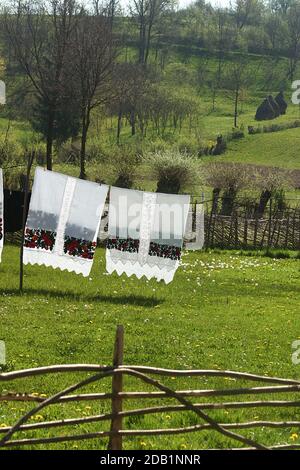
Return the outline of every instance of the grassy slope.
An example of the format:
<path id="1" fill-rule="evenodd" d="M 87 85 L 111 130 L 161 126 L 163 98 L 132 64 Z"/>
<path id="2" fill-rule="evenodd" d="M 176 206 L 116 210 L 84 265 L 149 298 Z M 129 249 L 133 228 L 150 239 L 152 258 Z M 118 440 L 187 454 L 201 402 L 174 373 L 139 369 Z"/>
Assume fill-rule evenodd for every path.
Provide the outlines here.
<path id="1" fill-rule="evenodd" d="M 9 136 L 11 136 L 18 141 L 20 141 L 24 140 L 30 131 L 30 124 L 26 122 L 20 121 L 11 121 L 10 124 L 9 124 L 7 119 L 5 118 L 0 118 L 0 133 L 1 137 L 5 136 L 9 126 Z"/>
<path id="2" fill-rule="evenodd" d="M 300 129 L 292 129 L 290 130 L 268 134 L 261 134 L 253 136 L 248 136 L 240 141 L 230 142 L 227 152 L 222 157 L 218 157 L 217 161 L 230 161 L 240 163 L 273 166 L 290 169 L 300 169 L 300 155 L 299 151 L 300 145 Z"/>
<path id="3" fill-rule="evenodd" d="M 199 147 L 209 141 L 214 142 L 217 135 L 229 133 L 232 129 L 233 121 L 233 102 L 228 93 L 221 90 L 217 92 L 215 112 L 210 110 L 212 105 L 208 90 L 198 93 L 196 87 L 198 66 L 206 58 L 201 57 L 202 52 L 187 56 L 174 50 L 170 54 L 166 67 L 162 73 L 162 81 L 167 88 L 176 93 L 191 97 L 196 102 L 199 112 L 197 125 L 195 122 L 191 131 L 186 123 L 180 133 L 168 128 L 164 138 L 159 137 L 149 127 L 147 139 L 142 145 L 139 141 L 139 137 L 131 138 L 129 126 L 124 124 L 121 136 L 121 143 L 132 149 L 136 148 L 152 149 L 163 148 L 187 144 L 195 153 Z M 226 154 L 213 160 L 273 166 L 291 169 L 300 169 L 300 159 L 298 155 L 300 132 L 300 128 L 276 133 L 248 136 L 240 141 L 230 142 Z M 101 116 L 94 119 L 90 131 L 89 140 L 97 143 L 104 151 L 108 150 L 112 154 L 119 151 L 115 145 L 116 123 L 115 119 L 105 119 Z M 239 125 L 244 125 L 246 135 L 248 125 L 259 125 L 254 119 L 255 110 L 265 95 L 272 91 L 263 91 L 261 72 L 258 73 L 256 90 L 252 89 L 248 90 L 240 110 Z M 111 171 L 108 167 L 108 158 L 98 165 L 88 164 L 87 171 L 90 179 L 97 177 L 103 178 L 110 183 L 114 182 L 111 178 Z M 12 121 L 9 134 L 18 141 L 23 141 L 30 132 L 30 127 L 28 123 Z M 289 93 L 286 93 L 286 98 L 289 103 L 287 114 L 273 121 L 275 123 L 290 122 L 299 118 L 299 107 L 291 105 Z M 156 189 L 155 182 L 151 182 L 143 168 L 139 171 L 144 178 L 137 177 L 137 186 L 150 190 Z M 60 164 L 55 166 L 56 171 L 61 171 L 78 176 L 78 168 L 71 165 L 64 165 Z M 206 65 L 208 74 L 214 72 L 217 66 L 217 60 L 212 56 Z M 7 128 L 7 119 L 0 118 L 0 134 L 4 136 Z M 254 64 L 264 59 L 249 55 L 250 62 Z M 129 47 L 128 54 L 133 61 L 135 51 Z M 178 66 L 182 68 L 183 75 L 179 76 L 176 72 Z M 225 71 L 230 62 L 228 57 L 224 65 Z M 187 188 L 188 191 L 197 192 L 196 188 Z M 204 158 L 204 162 L 209 162 L 211 158 Z M 186 73 L 187 81 L 182 81 Z M 272 120 L 265 123 L 270 124 Z M 98 127 L 100 122 L 100 131 Z"/>
<path id="4" fill-rule="evenodd" d="M 184 257 L 184 265 L 177 274 L 174 282 L 169 286 L 130 278 L 104 275 L 105 262 L 103 249 L 98 249 L 96 262 L 90 279 L 41 267 L 25 267 L 25 294 L 21 298 L 18 293 L 18 250 L 7 245 L 0 268 L 0 338 L 6 341 L 9 368 L 16 369 L 59 363 L 93 363 L 110 364 L 116 324 L 125 325 L 125 363 L 178 368 L 222 368 L 279 376 L 299 378 L 300 369 L 291 362 L 291 343 L 299 337 L 300 326 L 299 307 L 299 260 L 272 260 L 265 258 L 248 258 L 228 254 L 190 253 Z M 160 438 L 150 437 L 125 439 L 125 449 L 153 448 L 192 449 L 224 446 L 228 441 L 212 432 Z M 74 374 L 65 379 L 61 376 L 31 379 L 17 383 L 1 384 L 0 390 L 14 390 L 49 394 L 80 378 Z M 140 419 L 127 420 L 125 426 L 131 428 L 178 427 L 199 422 L 192 413 L 165 414 L 161 417 L 153 415 Z M 42 412 L 36 420 L 96 414 L 108 410 L 104 403 L 81 403 L 52 408 Z M 231 420 L 272 418 L 277 420 L 298 418 L 295 408 L 287 411 L 259 411 L 233 412 L 219 411 L 212 414 L 222 421 Z M 164 381 L 174 388 L 237 387 L 236 381 L 181 379 L 170 379 Z M 22 403 L 10 405 L 0 402 L 0 425 L 11 423 L 28 407 Z M 274 431 L 265 429 L 255 433 L 264 442 L 291 442 L 292 429 L 277 431 L 277 439 Z M 62 448 L 100 448 L 99 440 L 61 445 Z M 104 429 L 100 424 L 77 427 L 76 433 Z M 126 379 L 126 389 L 146 389 L 130 379 Z M 91 391 L 104 391 L 104 384 L 90 386 Z M 127 409 L 137 407 L 142 403 L 126 403 Z"/>

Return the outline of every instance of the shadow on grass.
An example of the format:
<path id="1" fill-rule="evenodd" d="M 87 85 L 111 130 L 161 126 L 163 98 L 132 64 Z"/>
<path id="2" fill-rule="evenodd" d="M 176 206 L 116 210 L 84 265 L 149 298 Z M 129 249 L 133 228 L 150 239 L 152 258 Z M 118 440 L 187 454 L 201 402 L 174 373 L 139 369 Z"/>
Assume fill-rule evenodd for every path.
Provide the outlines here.
<path id="1" fill-rule="evenodd" d="M 127 304 L 128 305 L 135 305 L 143 307 L 153 307 L 164 303 L 164 300 L 160 300 L 152 297 L 133 295 L 124 295 L 116 296 L 101 294 L 88 295 L 68 292 L 57 290 L 53 291 L 45 289 L 40 289 L 26 288 L 21 295 L 18 289 L 0 289 L 0 295 L 13 295 L 22 297 L 31 296 L 44 296 L 48 298 L 62 299 L 81 302 L 84 301 L 106 303 L 121 305 Z"/>

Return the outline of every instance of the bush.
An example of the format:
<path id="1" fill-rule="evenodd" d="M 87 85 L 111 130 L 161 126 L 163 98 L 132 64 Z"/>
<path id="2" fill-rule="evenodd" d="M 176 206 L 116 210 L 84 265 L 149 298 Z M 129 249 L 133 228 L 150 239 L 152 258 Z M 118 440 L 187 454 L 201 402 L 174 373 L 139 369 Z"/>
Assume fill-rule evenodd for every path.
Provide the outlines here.
<path id="1" fill-rule="evenodd" d="M 233 129 L 229 139 L 234 140 L 236 140 L 244 138 L 245 136 L 244 132 L 243 127 L 239 128 L 235 128 Z"/>
<path id="2" fill-rule="evenodd" d="M 211 186 L 214 190 L 214 195 L 218 196 L 223 190 L 222 199 L 222 206 L 221 211 L 222 215 L 231 215 L 237 195 L 240 190 L 249 186 L 250 180 L 250 175 L 245 166 L 237 164 L 232 164 L 212 163 L 204 167 L 204 180 L 207 186 Z"/>
<path id="3" fill-rule="evenodd" d="M 10 166 L 17 159 L 19 158 L 22 153 L 22 149 L 20 145 L 14 141 L 4 138 L 0 138 L 0 168 L 4 163 L 8 163 Z"/>
<path id="4" fill-rule="evenodd" d="M 170 149 L 170 145 L 167 141 L 162 138 L 157 136 L 155 139 L 155 137 L 151 138 L 150 142 L 145 142 L 146 149 L 147 149 L 149 153 L 155 153 L 168 151 Z"/>
<path id="5" fill-rule="evenodd" d="M 196 141 L 191 138 L 183 138 L 179 140 L 178 145 L 178 150 L 181 154 L 186 155 L 198 155 L 199 151 L 199 145 Z"/>
<path id="6" fill-rule="evenodd" d="M 223 154 L 226 151 L 227 147 L 227 143 L 225 139 L 222 135 L 221 135 L 217 137 L 217 141 L 215 146 L 213 147 L 212 148 L 210 153 L 215 156 Z"/>
<path id="7" fill-rule="evenodd" d="M 279 123 L 267 125 L 255 127 L 253 126 L 248 126 L 248 134 L 253 135 L 261 133 L 270 133 L 277 132 L 290 129 L 299 128 L 300 126 L 300 120 L 296 120 L 290 123 L 286 123 L 278 124 Z"/>
<path id="8" fill-rule="evenodd" d="M 157 180 L 157 192 L 177 194 L 188 184 L 195 182 L 197 175 L 197 166 L 196 161 L 192 156 L 184 155 L 177 151 L 168 151 L 164 153 L 158 153 L 151 155 L 148 161 L 150 164 L 152 176 Z"/>
<path id="9" fill-rule="evenodd" d="M 137 166 L 140 160 L 139 156 L 136 156 L 129 153 L 125 153 L 119 150 L 120 153 L 114 156 L 113 162 L 113 171 L 114 185 L 121 188 L 125 188 L 129 189 L 133 187 L 136 178 Z"/>

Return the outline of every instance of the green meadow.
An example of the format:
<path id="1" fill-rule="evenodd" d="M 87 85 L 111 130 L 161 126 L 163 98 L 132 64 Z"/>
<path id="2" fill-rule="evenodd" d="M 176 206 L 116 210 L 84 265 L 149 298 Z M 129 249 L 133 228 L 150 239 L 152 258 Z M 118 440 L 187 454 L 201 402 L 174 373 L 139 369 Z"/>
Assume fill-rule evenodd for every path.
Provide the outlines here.
<path id="1" fill-rule="evenodd" d="M 285 259 L 273 259 L 257 253 L 247 257 L 238 252 L 185 252 L 182 265 L 176 274 L 174 282 L 167 286 L 157 282 L 105 274 L 105 250 L 99 248 L 91 276 L 87 279 L 68 273 L 41 267 L 25 266 L 24 295 L 18 293 L 18 248 L 6 245 L 0 267 L 0 338 L 5 341 L 7 352 L 7 371 L 57 364 L 89 363 L 111 365 L 116 326 L 122 324 L 125 329 L 124 363 L 178 369 L 223 369 L 296 379 L 300 379 L 300 366 L 292 363 L 292 342 L 300 338 L 299 302 L 300 298 L 300 281 L 299 259 L 292 253 Z M 181 435 L 157 437 L 152 436 L 124 438 L 124 449 L 187 449 L 236 447 L 240 444 L 211 431 L 202 431 Z M 1 394 L 12 392 L 32 393 L 48 397 L 89 375 L 69 373 L 52 375 L 0 383 Z M 300 419 L 297 408 L 250 408 L 246 410 L 218 410 L 208 412 L 220 422 L 235 422 L 259 420 L 283 421 Z M 124 429 L 145 429 L 186 427 L 201 423 L 201 419 L 191 412 L 153 414 L 142 417 L 131 417 L 124 420 Z M 109 400 L 52 405 L 34 416 L 29 422 L 96 415 L 110 410 Z M 162 382 L 174 389 L 235 388 L 245 383 L 233 379 L 201 378 L 170 378 L 162 378 Z M 300 444 L 297 428 L 273 429 L 265 427 L 240 432 L 265 444 Z M 93 432 L 109 429 L 109 424 L 100 422 L 43 431 L 30 431 L 16 434 L 15 438 L 35 437 Z M 34 404 L 1 401 L 0 406 L 0 428 L 12 424 Z M 50 444 L 49 448 L 76 449 L 105 449 L 107 440 L 93 439 L 72 443 Z M 141 407 L 176 403 L 171 400 L 126 400 L 123 408 L 128 410 Z M 124 390 L 147 391 L 154 390 L 136 379 L 125 377 Z M 81 392 L 109 392 L 111 387 L 110 378 L 83 388 Z M 282 399 L 287 395 L 277 393 L 267 398 Z M 253 396 L 245 395 L 234 400 L 253 400 Z M 214 400 L 207 398 L 191 399 L 196 403 Z M 234 399 L 226 396 L 225 401 Z M 41 445 L 34 448 L 45 448 Z"/>

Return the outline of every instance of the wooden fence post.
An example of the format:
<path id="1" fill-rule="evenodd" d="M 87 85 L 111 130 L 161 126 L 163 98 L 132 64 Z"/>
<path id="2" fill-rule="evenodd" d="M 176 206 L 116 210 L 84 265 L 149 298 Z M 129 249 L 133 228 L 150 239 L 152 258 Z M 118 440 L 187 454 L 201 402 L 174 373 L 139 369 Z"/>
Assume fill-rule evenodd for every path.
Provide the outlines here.
<path id="1" fill-rule="evenodd" d="M 272 240 L 272 198 L 270 198 L 269 213 L 268 235 L 268 244 L 267 249 L 269 249 L 271 248 Z"/>
<path id="2" fill-rule="evenodd" d="M 29 191 L 30 179 L 30 175 L 35 155 L 35 151 L 30 151 L 27 157 L 27 170 L 25 187 L 24 198 L 23 214 L 22 223 L 22 232 L 20 252 L 20 262 L 19 285 L 19 289 L 20 293 L 23 293 L 23 287 L 24 269 L 23 260 L 24 246 L 25 232 L 26 224 L 26 220 L 28 208 Z"/>
<path id="3" fill-rule="evenodd" d="M 117 415 L 122 411 L 122 398 L 119 394 L 122 392 L 123 382 L 123 378 L 122 374 L 114 374 L 112 378 L 112 414 L 116 416 L 114 416 L 111 421 L 111 431 L 120 431 L 122 428 L 122 418 Z M 124 328 L 122 325 L 118 325 L 116 333 L 114 352 L 113 363 L 113 367 L 116 368 L 123 364 L 124 338 Z M 115 435 L 110 437 L 108 446 L 108 450 L 122 450 L 122 436 Z"/>

